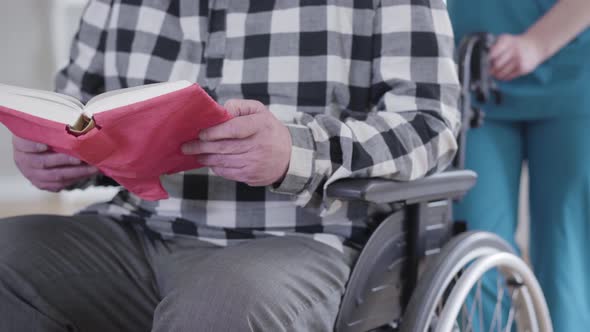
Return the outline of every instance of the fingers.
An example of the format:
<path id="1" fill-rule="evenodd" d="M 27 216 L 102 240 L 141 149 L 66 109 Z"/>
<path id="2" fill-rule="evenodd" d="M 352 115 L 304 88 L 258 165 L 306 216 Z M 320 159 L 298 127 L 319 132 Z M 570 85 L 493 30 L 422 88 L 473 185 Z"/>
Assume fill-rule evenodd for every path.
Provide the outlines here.
<path id="1" fill-rule="evenodd" d="M 45 182 L 33 183 L 36 187 L 42 190 L 44 190 L 52 192 L 58 192 L 79 182 L 87 178 L 86 175 L 85 177 L 77 178 L 62 182 Z"/>
<path id="2" fill-rule="evenodd" d="M 247 155 L 202 155 L 198 157 L 199 162 L 208 167 L 218 176 L 235 181 L 245 183 L 251 186 L 263 186 L 271 183 L 266 178 L 269 172 L 262 169 L 260 169 L 260 165 L 256 165 Z"/>
<path id="3" fill-rule="evenodd" d="M 502 79 L 502 80 L 509 81 L 514 79 L 522 75 L 523 73 L 518 70 L 513 70 L 503 78 Z"/>
<path id="4" fill-rule="evenodd" d="M 241 169 L 231 168 L 214 167 L 210 169 L 216 174 L 216 175 L 224 178 L 230 180 L 241 182 Z"/>
<path id="5" fill-rule="evenodd" d="M 234 116 L 233 119 L 219 125 L 201 131 L 199 138 L 204 141 L 213 141 L 227 139 L 243 139 L 253 135 L 259 130 L 260 126 L 259 115 L 268 111 L 264 105 L 258 101 L 254 100 L 239 100 L 235 99 L 227 101 L 224 106 L 228 112 Z"/>
<path id="6" fill-rule="evenodd" d="M 507 63 L 504 67 L 500 68 L 496 71 L 492 73 L 497 79 L 502 80 L 506 80 L 512 75 L 517 74 L 516 72 L 518 68 L 518 63 L 516 59 L 511 59 L 511 61 Z"/>
<path id="7" fill-rule="evenodd" d="M 57 192 L 91 176 L 98 174 L 99 170 L 95 167 L 84 164 L 81 160 L 61 153 L 50 152 L 50 148 L 46 145 L 13 136 L 14 158 L 16 165 L 25 177 L 34 185 L 40 189 L 53 192 Z"/>
<path id="8" fill-rule="evenodd" d="M 14 154 L 14 158 L 17 165 L 37 169 L 41 169 L 52 168 L 62 166 L 73 166 L 82 164 L 82 161 L 74 157 L 59 153 L 54 153 L 50 152 L 44 153 L 28 153 L 16 150 L 15 150 Z"/>
<path id="9" fill-rule="evenodd" d="M 497 80 L 509 81 L 531 72 L 541 63 L 543 58 L 540 54 L 539 48 L 535 41 L 532 41 L 523 35 L 501 35 L 490 51 L 490 58 L 492 62 L 492 68 L 491 73 Z"/>
<path id="10" fill-rule="evenodd" d="M 208 154 L 239 154 L 247 152 L 250 150 L 250 142 L 249 138 L 244 140 L 230 140 L 208 141 L 194 141 L 186 143 L 182 146 L 182 152 L 187 155 Z"/>
<path id="11" fill-rule="evenodd" d="M 510 35 L 501 35 L 493 46 L 490 52 L 490 59 L 492 63 L 491 73 L 496 79 L 505 80 L 510 76 L 512 76 L 517 68 L 517 57 L 518 55 L 516 41 L 515 37 Z"/>
<path id="12" fill-rule="evenodd" d="M 234 181 L 245 183 L 252 186 L 262 186 L 274 183 L 279 179 L 283 178 L 288 169 L 291 156 L 291 138 L 288 128 L 260 103 L 255 101 L 232 100 L 226 103 L 225 108 L 236 117 L 222 124 L 202 131 L 199 136 L 200 140 L 186 143 L 182 147 L 184 154 L 194 154 L 202 166 L 208 167 L 218 176 Z"/>
<path id="13" fill-rule="evenodd" d="M 61 166 L 74 166 L 82 164 L 82 161 L 74 157 L 59 153 L 17 153 L 14 158 L 21 164 L 26 164 L 32 168 L 39 169 L 53 168 Z"/>
<path id="14" fill-rule="evenodd" d="M 51 169 L 34 169 L 30 170 L 29 174 L 29 178 L 32 182 L 37 183 L 60 183 L 69 182 L 78 179 L 87 177 L 98 174 L 99 171 L 96 167 L 85 165 L 81 166 L 63 167 Z"/>
<path id="15" fill-rule="evenodd" d="M 211 169 L 215 175 L 222 177 L 226 179 L 247 184 L 247 185 L 255 187 L 258 186 L 262 186 L 269 185 L 263 179 L 263 177 L 249 174 L 245 174 L 247 173 L 244 169 L 234 168 L 212 167 Z"/>
<path id="16" fill-rule="evenodd" d="M 490 57 L 491 59 L 495 59 L 502 54 L 507 50 L 511 48 L 513 36 L 504 34 L 498 37 L 498 38 L 492 47 L 490 51 Z"/>
<path id="17" fill-rule="evenodd" d="M 212 154 L 207 154 L 205 155 L 199 155 L 197 158 L 198 162 L 204 166 L 212 168 L 230 168 L 239 169 L 245 167 L 247 163 L 246 160 L 247 157 L 244 155 L 234 155 Z"/>
<path id="18" fill-rule="evenodd" d="M 40 143 L 35 142 L 18 137 L 13 135 L 13 141 L 12 139 L 14 149 L 18 151 L 29 153 L 39 153 L 48 151 L 49 147 L 47 145 Z"/>
<path id="19" fill-rule="evenodd" d="M 514 53 L 510 50 L 508 50 L 504 52 L 499 54 L 496 58 L 492 59 L 492 72 L 498 72 L 504 67 L 513 59 L 514 55 Z"/>
<path id="20" fill-rule="evenodd" d="M 224 104 L 224 108 L 231 114 L 235 117 L 245 116 L 261 112 L 266 109 L 263 104 L 256 100 L 251 100 L 231 99 Z"/>
<path id="21" fill-rule="evenodd" d="M 203 141 L 213 141 L 231 139 L 242 139 L 247 138 L 255 134 L 260 128 L 260 121 L 256 121 L 259 119 L 258 114 L 253 114 L 253 115 L 237 117 L 221 124 L 201 131 L 199 137 Z"/>

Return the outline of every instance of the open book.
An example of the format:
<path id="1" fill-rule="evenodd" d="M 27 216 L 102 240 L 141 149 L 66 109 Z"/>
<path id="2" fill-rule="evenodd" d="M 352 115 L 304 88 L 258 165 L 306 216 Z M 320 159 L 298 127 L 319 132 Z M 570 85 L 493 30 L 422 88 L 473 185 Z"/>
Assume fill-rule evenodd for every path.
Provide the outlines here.
<path id="1" fill-rule="evenodd" d="M 0 85 L 0 122 L 19 137 L 46 144 L 56 151 L 76 157 L 98 168 L 130 191 L 144 199 L 153 200 L 163 199 L 168 197 L 159 180 L 160 175 L 176 173 L 200 167 L 195 158 L 181 154 L 181 144 L 197 138 L 200 130 L 219 124 L 230 119 L 230 115 L 196 84 L 184 81 L 153 84 L 108 92 L 95 97 L 85 105 L 74 98 L 56 93 L 4 85 Z"/>

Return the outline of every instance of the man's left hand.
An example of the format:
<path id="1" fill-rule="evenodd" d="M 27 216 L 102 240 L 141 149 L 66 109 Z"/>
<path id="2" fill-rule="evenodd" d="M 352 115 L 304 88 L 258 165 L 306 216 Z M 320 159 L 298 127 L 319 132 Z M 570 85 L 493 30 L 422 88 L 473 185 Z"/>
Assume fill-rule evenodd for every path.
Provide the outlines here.
<path id="1" fill-rule="evenodd" d="M 292 143 L 289 131 L 262 103 L 254 100 L 230 100 L 224 106 L 228 112 L 232 114 L 234 118 L 222 124 L 201 131 L 198 140 L 185 143 L 182 147 L 183 153 L 187 155 L 195 155 L 203 166 L 210 167 L 215 174 L 230 180 L 246 183 L 251 186 L 266 186 L 282 180 L 288 169 L 290 161 Z"/>

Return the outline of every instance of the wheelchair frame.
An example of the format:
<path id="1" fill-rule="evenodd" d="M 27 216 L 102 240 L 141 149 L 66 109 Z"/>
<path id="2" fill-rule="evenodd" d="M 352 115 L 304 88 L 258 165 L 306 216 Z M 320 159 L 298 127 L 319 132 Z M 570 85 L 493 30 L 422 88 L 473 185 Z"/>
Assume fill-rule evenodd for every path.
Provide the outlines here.
<path id="1" fill-rule="evenodd" d="M 328 195 L 342 199 L 359 199 L 376 203 L 393 202 L 400 204 L 400 208 L 381 222 L 364 247 L 353 270 L 344 296 L 336 326 L 337 332 L 351 332 L 368 331 L 391 323 L 398 324 L 418 279 L 420 266 L 423 259 L 438 253 L 451 237 L 462 229 L 452 222 L 452 200 L 463 196 L 476 182 L 476 175 L 473 171 L 460 170 L 440 173 L 417 181 L 402 183 L 385 180 L 352 180 L 339 182 L 328 188 Z"/>
<path id="2" fill-rule="evenodd" d="M 447 171 L 410 182 L 399 182 L 381 179 L 359 179 L 343 180 L 330 185 L 326 193 L 331 197 L 343 200 L 359 200 L 376 203 L 388 203 L 398 207 L 395 212 L 380 222 L 363 249 L 352 271 L 336 323 L 336 332 L 351 332 L 368 331 L 386 326 L 395 327 L 400 323 L 405 309 L 414 290 L 422 268 L 429 259 L 440 252 L 453 236 L 465 230 L 464 224 L 453 222 L 452 201 L 462 198 L 475 183 L 478 176 L 472 171 L 463 169 L 466 137 L 468 129 L 482 125 L 483 113 L 471 105 L 471 95 L 474 91 L 478 100 L 486 101 L 493 92 L 497 103 L 502 101 L 489 74 L 487 54 L 494 40 L 490 34 L 478 33 L 465 38 L 459 50 L 459 73 L 462 85 L 461 101 L 462 123 L 458 139 L 459 150 L 451 168 Z"/>

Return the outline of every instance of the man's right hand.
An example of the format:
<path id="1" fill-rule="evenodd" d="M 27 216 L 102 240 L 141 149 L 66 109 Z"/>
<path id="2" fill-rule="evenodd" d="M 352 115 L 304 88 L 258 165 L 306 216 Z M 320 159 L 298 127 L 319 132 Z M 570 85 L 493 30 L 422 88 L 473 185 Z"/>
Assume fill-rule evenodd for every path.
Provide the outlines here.
<path id="1" fill-rule="evenodd" d="M 90 166 L 78 159 L 67 155 L 51 151 L 47 145 L 31 141 L 13 136 L 13 150 L 15 163 L 24 176 L 35 186 L 40 189 L 54 192 L 58 192 L 76 183 L 99 173 L 99 171 L 96 167 Z"/>

